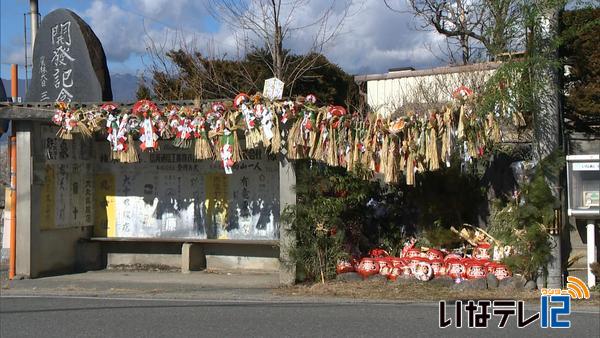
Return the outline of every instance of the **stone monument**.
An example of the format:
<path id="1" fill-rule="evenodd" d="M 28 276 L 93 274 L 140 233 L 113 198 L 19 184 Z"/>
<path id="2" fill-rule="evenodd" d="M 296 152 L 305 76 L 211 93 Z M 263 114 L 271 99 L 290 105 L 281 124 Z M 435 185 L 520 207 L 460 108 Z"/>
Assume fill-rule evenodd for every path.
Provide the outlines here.
<path id="1" fill-rule="evenodd" d="M 27 102 L 53 102 L 57 101 L 72 102 L 87 102 L 108 101 L 112 100 L 112 93 L 108 68 L 106 62 L 106 58 L 101 43 L 87 23 L 72 11 L 65 9 L 57 9 L 45 16 L 38 31 L 35 41 L 33 55 L 33 68 L 32 77 L 27 95 Z"/>
<path id="2" fill-rule="evenodd" d="M 9 125 L 9 120 L 1 119 L 0 120 L 0 135 L 4 134 L 8 129 Z M 7 98 L 4 86 L 2 81 L 0 78 L 0 102 L 6 102 Z M 3 195 L 2 191 L 0 191 L 0 195 Z"/>
<path id="3" fill-rule="evenodd" d="M 7 98 L 5 90 L 3 83 L 3 82 L 0 78 L 0 102 L 6 102 L 7 100 Z"/>

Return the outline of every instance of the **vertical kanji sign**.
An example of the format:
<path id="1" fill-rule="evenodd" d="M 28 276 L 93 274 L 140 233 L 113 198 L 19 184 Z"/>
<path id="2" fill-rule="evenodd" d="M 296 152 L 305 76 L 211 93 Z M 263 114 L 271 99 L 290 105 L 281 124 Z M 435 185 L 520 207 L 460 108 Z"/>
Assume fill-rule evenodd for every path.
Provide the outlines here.
<path id="1" fill-rule="evenodd" d="M 58 9 L 45 16 L 36 35 L 33 54 L 33 68 L 31 84 L 27 92 L 27 102 L 51 102 L 55 101 L 72 102 L 92 102 L 112 100 L 112 93 L 110 85 L 110 79 L 105 56 L 101 43 L 88 25 L 74 12 L 64 9 Z"/>

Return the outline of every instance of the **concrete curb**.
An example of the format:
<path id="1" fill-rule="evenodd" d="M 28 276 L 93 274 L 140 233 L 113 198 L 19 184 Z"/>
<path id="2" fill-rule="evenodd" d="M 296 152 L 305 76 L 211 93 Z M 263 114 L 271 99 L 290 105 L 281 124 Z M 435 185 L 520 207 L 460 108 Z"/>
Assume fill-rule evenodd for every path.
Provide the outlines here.
<path id="1" fill-rule="evenodd" d="M 119 293 L 85 292 L 76 293 L 72 292 L 59 292 L 47 290 L 34 291 L 20 290 L 3 291 L 0 298 L 74 298 L 97 299 L 134 300 L 157 301 L 216 302 L 239 303 L 266 303 L 289 304 L 331 304 L 343 306 L 348 305 L 360 305 L 369 304 L 375 306 L 391 306 L 395 305 L 402 306 L 415 306 L 438 307 L 439 301 L 417 301 L 361 299 L 333 297 L 282 296 L 274 295 L 270 292 L 275 289 L 265 289 L 253 294 L 244 289 L 224 289 L 218 290 L 212 289 L 205 291 L 211 294 L 187 293 Z M 600 313 L 600 306 L 572 305 L 572 313 Z M 525 304 L 525 309 L 529 311 L 539 311 L 539 305 L 533 305 L 529 302 Z M 446 307 L 453 306 L 455 300 L 446 300 Z"/>

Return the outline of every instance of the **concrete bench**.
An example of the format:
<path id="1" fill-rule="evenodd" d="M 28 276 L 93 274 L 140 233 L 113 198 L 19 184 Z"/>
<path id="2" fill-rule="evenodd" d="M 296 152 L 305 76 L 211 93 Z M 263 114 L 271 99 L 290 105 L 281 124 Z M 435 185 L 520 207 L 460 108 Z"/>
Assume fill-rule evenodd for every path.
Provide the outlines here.
<path id="1" fill-rule="evenodd" d="M 197 239 L 175 238 L 141 238 L 119 237 L 93 237 L 85 242 L 99 246 L 126 246 L 130 248 L 136 244 L 160 246 L 163 245 L 176 245 L 181 244 L 181 257 L 180 261 L 182 273 L 188 273 L 191 271 L 199 271 L 211 266 L 207 263 L 207 255 L 212 261 L 213 268 L 223 266 L 225 270 L 237 263 L 238 268 L 248 266 L 248 269 L 255 270 L 259 270 L 266 264 L 257 260 L 266 257 L 271 263 L 279 257 L 274 255 L 276 250 L 278 250 L 279 244 L 279 240 L 247 240 L 225 239 Z M 145 255 L 144 250 L 137 250 L 137 254 L 141 256 Z M 129 250 L 118 250 L 117 254 L 123 254 Z M 111 250 L 102 250 L 96 247 L 95 251 L 104 252 Z M 272 256 L 266 256 L 265 252 L 273 252 Z M 249 261 L 249 257 L 253 257 L 258 257 L 253 261 Z M 219 256 L 218 252 L 225 252 L 224 256 Z M 242 261 L 239 257 L 245 257 L 247 261 Z M 83 258 L 89 255 L 82 253 Z M 110 264 L 110 259 L 106 264 Z"/>

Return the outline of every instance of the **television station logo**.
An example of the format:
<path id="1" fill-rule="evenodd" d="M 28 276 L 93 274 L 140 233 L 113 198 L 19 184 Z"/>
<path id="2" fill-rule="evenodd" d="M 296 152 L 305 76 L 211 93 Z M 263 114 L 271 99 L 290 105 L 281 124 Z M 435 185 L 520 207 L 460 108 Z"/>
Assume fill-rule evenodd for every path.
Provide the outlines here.
<path id="1" fill-rule="evenodd" d="M 571 314 L 571 300 L 576 299 L 587 299 L 591 297 L 589 289 L 585 283 L 578 277 L 568 276 L 566 289 L 560 289 L 542 288 L 540 298 L 540 311 L 529 316 L 525 315 L 525 302 L 521 300 L 470 300 L 466 301 L 456 300 L 455 305 L 454 316 L 446 313 L 446 301 L 439 301 L 439 328 L 446 328 L 453 325 L 458 328 L 462 328 L 464 324 L 463 316 L 466 311 L 466 328 L 487 328 L 492 315 L 500 318 L 498 328 L 504 328 L 511 317 L 516 317 L 517 328 L 524 328 L 539 320 L 541 328 L 571 328 L 571 323 L 567 316 Z"/>

